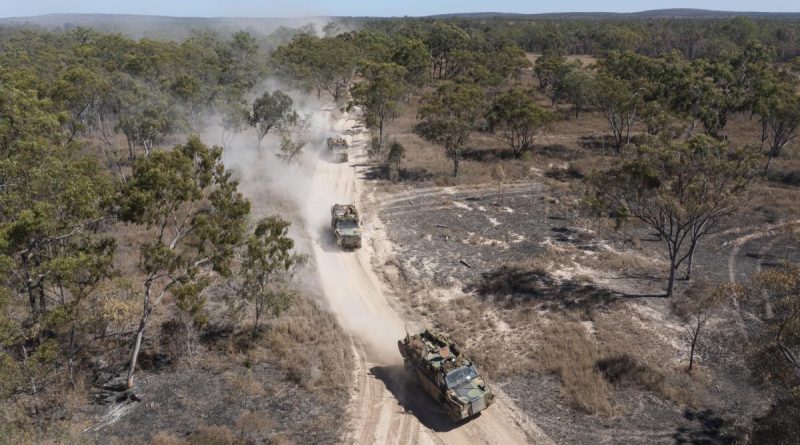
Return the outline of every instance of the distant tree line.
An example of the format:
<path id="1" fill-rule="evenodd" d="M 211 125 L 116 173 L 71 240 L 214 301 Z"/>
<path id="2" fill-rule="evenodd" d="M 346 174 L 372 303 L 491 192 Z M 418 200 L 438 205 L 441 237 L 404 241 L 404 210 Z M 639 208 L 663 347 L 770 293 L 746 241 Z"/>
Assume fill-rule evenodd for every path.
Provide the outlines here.
<path id="1" fill-rule="evenodd" d="M 800 55 L 800 21 L 795 19 L 761 18 L 756 19 L 746 17 L 689 19 L 669 18 L 640 20 L 618 19 L 499 18 L 470 18 L 434 19 L 430 18 L 369 21 L 366 26 L 370 29 L 379 29 L 391 34 L 420 37 L 432 33 L 443 24 L 450 24 L 462 30 L 471 39 L 470 50 L 479 51 L 504 44 L 512 44 L 527 52 L 541 53 L 554 52 L 566 55 L 587 55 L 602 56 L 611 51 L 630 51 L 649 56 L 660 56 L 676 51 L 691 60 L 700 58 L 711 59 L 733 53 L 742 45 L 754 41 L 775 49 L 774 61 L 788 61 Z"/>

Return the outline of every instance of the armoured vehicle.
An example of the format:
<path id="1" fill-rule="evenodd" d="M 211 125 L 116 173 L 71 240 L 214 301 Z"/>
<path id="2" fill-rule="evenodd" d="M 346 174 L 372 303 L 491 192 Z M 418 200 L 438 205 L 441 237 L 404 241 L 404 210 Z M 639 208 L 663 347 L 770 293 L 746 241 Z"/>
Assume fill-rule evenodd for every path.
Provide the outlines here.
<path id="1" fill-rule="evenodd" d="M 338 245 L 344 248 L 353 249 L 361 247 L 361 237 L 359 216 L 355 206 L 351 204 L 334 204 L 331 209 L 331 225 Z"/>
<path id="2" fill-rule="evenodd" d="M 349 144 L 344 138 L 340 136 L 327 138 L 327 144 L 329 155 L 331 159 L 337 162 L 348 162 L 348 152 Z"/>
<path id="3" fill-rule="evenodd" d="M 412 335 L 407 334 L 404 339 L 398 341 L 398 347 L 403 358 L 406 370 L 416 376 L 417 381 L 433 398 L 439 402 L 450 417 L 456 421 L 474 416 L 492 404 L 494 396 L 468 356 L 450 339 L 442 333 L 426 330 L 420 334 Z"/>

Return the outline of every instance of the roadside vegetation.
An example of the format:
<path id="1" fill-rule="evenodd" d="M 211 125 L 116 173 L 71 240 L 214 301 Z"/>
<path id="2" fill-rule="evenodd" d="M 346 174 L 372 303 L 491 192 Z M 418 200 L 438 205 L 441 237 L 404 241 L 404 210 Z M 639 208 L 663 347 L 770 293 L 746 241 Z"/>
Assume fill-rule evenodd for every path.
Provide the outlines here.
<path id="1" fill-rule="evenodd" d="M 0 435 L 2 443 L 85 442 L 87 438 L 103 444 L 122 436 L 146 443 L 154 436 L 227 434 L 241 442 L 249 440 L 293 440 L 308 433 L 308 422 L 329 425 L 320 440 L 335 441 L 345 432 L 332 420 L 344 414 L 343 409 L 301 413 L 288 420 L 278 415 L 285 401 L 326 405 L 345 397 L 352 375 L 342 364 L 350 360 L 349 344 L 335 321 L 292 279 L 306 261 L 288 235 L 289 222 L 277 215 L 255 220 L 232 172 L 222 163 L 223 148 L 196 136 L 209 125 L 224 125 L 229 137 L 251 125 L 257 129 L 259 143 L 271 129 L 283 133 L 289 160 L 303 147 L 305 135 L 288 96 L 278 91 L 253 100 L 251 93 L 267 74 L 266 56 L 253 36 L 242 32 L 227 38 L 202 32 L 182 42 L 129 39 L 85 29 L 53 33 L 3 29 L 0 84 L 0 281 Z M 204 399 L 204 392 L 230 391 L 231 396 L 198 404 L 185 418 L 177 412 L 162 414 L 176 421 L 171 427 L 148 419 L 140 402 L 169 407 L 181 398 Z M 135 412 L 116 424 L 93 428 L 112 409 Z M 263 401 L 264 395 L 290 391 L 290 396 Z M 249 425 L 256 419 L 269 427 Z"/>

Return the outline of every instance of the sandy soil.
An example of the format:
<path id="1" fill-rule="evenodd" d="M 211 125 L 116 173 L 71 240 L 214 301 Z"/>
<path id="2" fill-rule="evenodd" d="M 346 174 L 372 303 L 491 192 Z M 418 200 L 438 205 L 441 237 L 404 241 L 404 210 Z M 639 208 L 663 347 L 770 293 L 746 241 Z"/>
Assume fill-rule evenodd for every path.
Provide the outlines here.
<path id="1" fill-rule="evenodd" d="M 455 425 L 435 408 L 436 404 L 424 393 L 406 378 L 396 344 L 407 328 L 415 331 L 414 316 L 402 315 L 404 311 L 390 289 L 379 278 L 374 269 L 393 250 L 382 231 L 382 226 L 376 215 L 369 211 L 373 195 L 367 191 L 362 177 L 368 168 L 364 148 L 367 136 L 352 117 L 345 113 L 333 127 L 350 138 L 352 149 L 349 163 L 318 162 L 313 175 L 311 190 L 332 195 L 337 202 L 355 202 L 362 208 L 364 247 L 354 252 L 342 251 L 334 244 L 329 227 L 329 207 L 319 206 L 305 213 L 310 216 L 306 226 L 313 241 L 313 252 L 322 289 L 329 307 L 338 317 L 343 327 L 353 335 L 354 343 L 356 384 L 351 409 L 351 433 L 345 442 L 360 443 L 424 444 L 429 443 L 551 443 L 544 433 L 498 389 L 498 402 L 477 417 Z"/>

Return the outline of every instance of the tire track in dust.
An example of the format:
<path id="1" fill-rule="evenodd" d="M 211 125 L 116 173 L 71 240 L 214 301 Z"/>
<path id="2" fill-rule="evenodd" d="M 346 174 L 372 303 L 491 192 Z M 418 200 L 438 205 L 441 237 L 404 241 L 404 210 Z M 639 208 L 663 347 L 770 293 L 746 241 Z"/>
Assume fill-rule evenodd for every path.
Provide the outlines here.
<path id="1" fill-rule="evenodd" d="M 781 222 L 770 225 L 763 229 L 740 237 L 726 243 L 733 246 L 729 255 L 728 262 L 729 281 L 732 283 L 737 283 L 735 270 L 737 258 L 742 247 L 745 243 L 769 236 L 774 236 L 778 234 L 777 231 L 788 227 L 795 226 L 800 224 L 800 219 L 796 219 L 789 221 Z"/>
<path id="2" fill-rule="evenodd" d="M 371 405 L 373 402 L 373 389 L 368 378 L 365 358 L 366 354 L 357 339 L 351 339 L 352 348 L 353 354 L 356 360 L 356 366 L 354 370 L 355 378 L 355 389 L 351 403 L 350 410 L 353 421 L 351 425 L 351 436 L 347 442 L 366 443 L 365 438 L 373 436 L 372 426 L 376 423 L 374 418 L 376 412 Z"/>
<path id="3" fill-rule="evenodd" d="M 529 195 L 532 196 L 541 191 L 540 187 L 528 185 L 526 186 L 507 190 L 503 192 L 484 193 L 477 196 L 470 196 L 468 195 L 479 191 L 475 190 L 470 193 L 458 191 L 459 192 L 432 194 L 412 195 L 408 198 L 398 201 L 392 203 L 383 201 L 379 207 L 380 212 L 384 214 L 409 210 L 419 210 L 433 206 L 452 205 L 452 200 L 444 199 L 458 196 L 463 200 L 469 201 L 473 198 L 478 198 L 481 200 L 476 202 L 485 202 L 492 199 L 508 197 L 516 197 Z M 420 199 L 421 203 L 413 202 Z"/>
<path id="4" fill-rule="evenodd" d="M 732 248 L 728 258 L 728 269 L 729 281 L 736 284 L 736 261 L 742 246 L 748 242 L 760 239 L 765 237 L 778 235 L 778 230 L 793 226 L 800 224 L 800 219 L 796 219 L 789 221 L 776 223 L 768 226 L 761 230 L 753 232 L 735 239 L 727 244 L 731 244 Z M 732 299 L 735 312 L 736 323 L 741 334 L 746 340 L 748 336 L 745 322 L 743 317 L 738 298 L 735 297 Z"/>
<path id="5" fill-rule="evenodd" d="M 417 198 L 463 194 L 474 192 L 485 192 L 487 188 L 487 184 L 470 185 L 463 185 L 444 187 L 439 186 L 414 188 L 399 192 L 381 192 L 380 196 L 383 206 L 389 206 Z M 504 190 L 514 190 L 528 188 L 542 188 L 537 184 L 532 184 L 528 181 L 514 181 L 505 183 L 502 188 Z M 495 183 L 491 184 L 496 187 Z"/>

